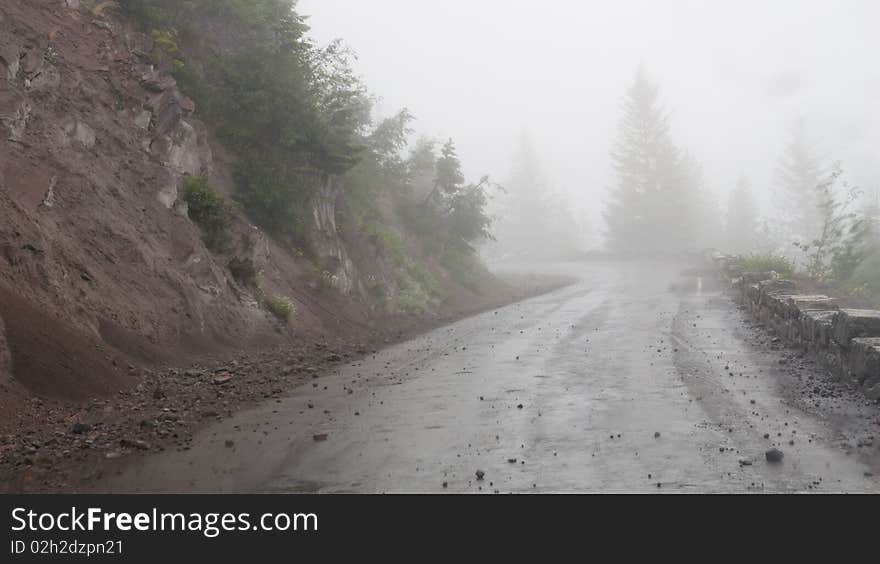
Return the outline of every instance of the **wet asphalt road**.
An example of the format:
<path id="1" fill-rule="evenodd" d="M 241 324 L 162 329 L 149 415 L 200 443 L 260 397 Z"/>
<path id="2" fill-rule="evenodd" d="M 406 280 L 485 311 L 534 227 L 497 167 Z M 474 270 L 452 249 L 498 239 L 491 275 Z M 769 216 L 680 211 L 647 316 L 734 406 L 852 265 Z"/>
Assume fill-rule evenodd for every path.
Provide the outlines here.
<path id="1" fill-rule="evenodd" d="M 828 398 L 804 393 L 828 378 L 807 360 L 784 361 L 792 353 L 770 343 L 762 331 L 752 328 L 712 281 L 677 264 L 657 263 L 558 264 L 553 270 L 576 275 L 581 281 L 564 289 L 464 320 L 372 355 L 298 389 L 289 399 L 276 400 L 205 429 L 196 436 L 190 451 L 163 453 L 146 458 L 106 483 L 108 491 L 237 492 L 515 492 L 871 492 L 880 490 L 878 447 L 871 441 L 880 421 L 880 409 L 840 385 Z M 781 464 L 767 463 L 764 452 L 776 446 L 786 454 Z"/>

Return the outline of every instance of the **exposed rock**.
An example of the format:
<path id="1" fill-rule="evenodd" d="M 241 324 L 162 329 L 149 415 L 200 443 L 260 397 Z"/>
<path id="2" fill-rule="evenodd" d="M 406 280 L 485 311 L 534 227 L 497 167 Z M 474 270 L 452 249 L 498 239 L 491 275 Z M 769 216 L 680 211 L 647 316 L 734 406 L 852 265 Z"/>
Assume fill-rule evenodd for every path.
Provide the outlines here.
<path id="1" fill-rule="evenodd" d="M 32 111 L 32 107 L 26 99 L 13 96 L 6 96 L 0 95 L 0 122 L 6 129 L 9 139 L 16 141 L 21 141 L 25 134 Z"/>
<path id="2" fill-rule="evenodd" d="M 96 135 L 93 129 L 81 120 L 74 120 L 69 122 L 63 127 L 71 142 L 78 144 L 86 148 L 93 148 L 96 142 Z"/>
<path id="3" fill-rule="evenodd" d="M 260 230 L 254 228 L 244 232 L 237 239 L 228 267 L 235 280 L 241 284 L 246 285 L 253 283 L 266 266 L 270 257 L 269 243 L 266 237 Z"/>
<path id="4" fill-rule="evenodd" d="M 126 439 L 128 438 L 120 440 L 120 446 L 127 448 L 133 448 L 141 450 L 150 450 L 150 444 L 145 441 L 137 439 Z"/>
<path id="5" fill-rule="evenodd" d="M 834 340 L 840 345 L 845 348 L 849 346 L 849 340 L 860 337 L 880 337 L 880 311 L 876 310 L 858 309 L 841 309 L 839 315 L 835 317 L 833 322 L 832 335 Z"/>
<path id="6" fill-rule="evenodd" d="M 180 108 L 187 114 L 191 114 L 195 112 L 196 108 L 195 102 L 190 98 L 186 96 L 179 96 L 179 102 Z"/>
<path id="7" fill-rule="evenodd" d="M 152 120 L 152 113 L 148 110 L 144 110 L 137 116 L 135 118 L 134 122 L 136 126 L 144 130 L 149 129 L 150 124 Z"/>
<path id="8" fill-rule="evenodd" d="M 91 425 L 86 424 L 79 422 L 72 425 L 71 432 L 74 434 L 84 434 L 90 432 L 92 428 Z"/>
<path id="9" fill-rule="evenodd" d="M 232 380 L 233 376 L 226 372 L 215 375 L 212 379 L 212 384 L 219 385 L 224 384 Z"/>
<path id="10" fill-rule="evenodd" d="M 112 33 L 114 29 L 112 25 L 108 22 L 102 20 L 92 19 L 92 24 L 97 27 L 103 29 Z"/>
<path id="11" fill-rule="evenodd" d="M 326 176 L 321 182 L 320 186 L 311 202 L 312 213 L 309 237 L 313 249 L 326 265 L 326 278 L 328 285 L 347 295 L 352 293 L 356 288 L 356 282 L 358 275 L 356 268 L 340 238 L 336 222 L 336 205 L 341 189 L 337 180 L 330 176 Z"/>
<path id="12" fill-rule="evenodd" d="M 869 385 L 880 380 L 880 338 L 874 337 L 862 337 L 853 339 L 850 343 L 847 372 L 850 377 L 860 384 L 866 383 Z"/>
<path id="13" fill-rule="evenodd" d="M 168 75 L 163 75 L 155 71 L 142 76 L 140 83 L 143 88 L 154 93 L 161 93 L 176 87 L 176 80 L 172 77 Z"/>
<path id="14" fill-rule="evenodd" d="M 800 333 L 800 337 L 803 343 L 814 350 L 820 350 L 826 348 L 830 339 L 834 319 L 839 313 L 833 310 L 802 310 L 799 321 L 801 326 Z"/>

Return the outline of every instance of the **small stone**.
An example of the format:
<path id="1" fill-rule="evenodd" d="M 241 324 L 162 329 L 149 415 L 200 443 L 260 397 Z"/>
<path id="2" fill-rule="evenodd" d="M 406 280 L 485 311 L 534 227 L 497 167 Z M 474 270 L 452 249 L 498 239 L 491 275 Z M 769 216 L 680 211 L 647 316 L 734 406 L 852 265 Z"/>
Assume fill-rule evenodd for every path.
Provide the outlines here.
<path id="1" fill-rule="evenodd" d="M 508 458 L 507 461 L 509 463 L 514 464 L 517 462 L 517 458 Z"/>
<path id="2" fill-rule="evenodd" d="M 150 450 L 150 444 L 145 441 L 136 439 L 126 439 L 128 438 L 120 440 L 120 445 L 124 447 L 140 449 L 141 450 Z"/>
<path id="3" fill-rule="evenodd" d="M 477 470 L 475 473 L 476 478 L 478 481 L 482 481 L 483 480 L 485 475 L 484 471 L 480 470 Z"/>
<path id="4" fill-rule="evenodd" d="M 234 443 L 235 444 L 233 440 L 226 440 L 225 442 L 225 446 L 226 448 L 230 448 L 234 447 Z"/>
<path id="5" fill-rule="evenodd" d="M 661 434 L 659 431 L 654 433 L 654 438 L 660 438 Z"/>
<path id="6" fill-rule="evenodd" d="M 329 435 L 326 433 L 318 433 L 320 434 L 315 434 L 312 439 L 316 442 L 320 442 L 325 441 L 327 440 Z"/>
<path id="7" fill-rule="evenodd" d="M 212 380 L 213 384 L 217 385 L 221 385 L 227 383 L 232 380 L 232 375 L 228 373 L 220 373 L 222 374 L 215 375 Z"/>
<path id="8" fill-rule="evenodd" d="M 92 429 L 91 425 L 86 424 L 82 423 L 75 423 L 70 431 L 74 434 L 83 434 L 88 433 Z"/>
<path id="9" fill-rule="evenodd" d="M 780 463 L 784 457 L 784 453 L 778 449 L 774 448 L 766 451 L 765 456 L 767 461 L 773 463 Z"/>

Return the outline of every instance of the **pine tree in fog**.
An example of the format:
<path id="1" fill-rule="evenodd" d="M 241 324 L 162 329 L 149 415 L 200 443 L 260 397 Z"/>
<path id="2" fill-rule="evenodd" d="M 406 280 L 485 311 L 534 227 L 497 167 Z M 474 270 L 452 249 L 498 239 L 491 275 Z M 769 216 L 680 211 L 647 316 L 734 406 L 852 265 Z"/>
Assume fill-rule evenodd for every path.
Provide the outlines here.
<path id="1" fill-rule="evenodd" d="M 530 256 L 534 254 L 545 229 L 545 224 L 548 219 L 545 213 L 545 199 L 548 189 L 548 182 L 528 133 L 523 132 L 513 158 L 510 172 L 504 182 L 506 193 L 501 203 L 500 218 L 498 228 L 498 241 L 505 254 Z"/>
<path id="2" fill-rule="evenodd" d="M 613 250 L 627 252 L 652 252 L 682 249 L 701 245 L 695 240 L 699 230 L 699 218 L 701 173 L 697 162 L 674 145 L 669 131 L 668 116 L 659 101 L 658 87 L 650 82 L 641 68 L 623 100 L 623 116 L 619 124 L 618 138 L 611 152 L 611 159 L 616 178 L 605 212 L 608 245 Z"/>
<path id="3" fill-rule="evenodd" d="M 775 172 L 777 208 L 784 213 L 783 223 L 789 235 L 796 240 L 808 244 L 820 235 L 822 224 L 821 195 L 820 185 L 823 179 L 823 168 L 820 160 L 809 142 L 805 121 L 801 117 L 790 130 L 789 139 L 780 158 Z"/>
<path id="4" fill-rule="evenodd" d="M 528 134 L 523 132 L 513 158 L 510 172 L 504 183 L 505 193 L 500 203 L 498 221 L 496 226 L 497 242 L 491 251 L 502 256 L 518 256 L 533 259 L 567 257 L 582 249 L 581 227 L 571 211 L 571 206 L 564 194 L 554 191 L 542 167 L 539 156 Z"/>
<path id="5" fill-rule="evenodd" d="M 745 176 L 741 176 L 736 186 L 731 192 L 729 196 L 726 223 L 726 243 L 731 252 L 742 253 L 749 253 L 756 252 L 758 243 L 757 239 L 759 231 L 757 205 L 754 199 L 749 181 Z"/>

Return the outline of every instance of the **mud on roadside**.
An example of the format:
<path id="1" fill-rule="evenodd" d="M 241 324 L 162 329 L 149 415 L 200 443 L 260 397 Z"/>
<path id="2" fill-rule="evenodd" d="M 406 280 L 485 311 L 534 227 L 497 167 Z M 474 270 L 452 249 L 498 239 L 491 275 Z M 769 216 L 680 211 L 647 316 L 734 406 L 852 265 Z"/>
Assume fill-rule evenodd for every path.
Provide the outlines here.
<path id="1" fill-rule="evenodd" d="M 264 349 L 252 348 L 225 356 L 207 355 L 190 364 L 142 369 L 133 364 L 120 367 L 137 383 L 109 397 L 98 397 L 77 401 L 30 394 L 18 386 L 5 390 L 10 416 L 0 422 L 0 479 L 3 493 L 42 492 L 83 492 L 94 488 L 102 478 L 152 453 L 173 449 L 186 450 L 196 430 L 259 403 L 282 398 L 301 385 L 321 386 L 321 376 L 336 365 L 353 361 L 387 346 L 463 317 L 502 306 L 561 288 L 573 282 L 568 278 L 546 275 L 504 276 L 506 281 L 498 284 L 496 292 L 446 306 L 433 316 L 394 316 L 377 321 L 376 326 L 350 336 L 317 340 L 313 337 L 294 338 L 288 343 Z"/>

